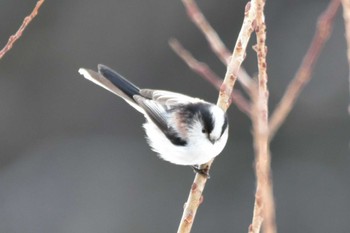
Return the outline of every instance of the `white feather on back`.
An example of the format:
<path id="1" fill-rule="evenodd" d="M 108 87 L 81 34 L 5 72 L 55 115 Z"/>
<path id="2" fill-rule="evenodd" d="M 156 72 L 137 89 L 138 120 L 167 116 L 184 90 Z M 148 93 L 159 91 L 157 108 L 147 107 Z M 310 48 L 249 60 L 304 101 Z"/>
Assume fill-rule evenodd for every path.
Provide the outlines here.
<path id="1" fill-rule="evenodd" d="M 194 98 L 189 96 L 173 92 L 161 90 L 143 89 L 141 89 L 140 92 L 141 95 L 151 99 L 161 104 L 168 106 L 168 107 L 181 104 L 195 103 L 200 102 L 206 102 L 198 98 Z"/>

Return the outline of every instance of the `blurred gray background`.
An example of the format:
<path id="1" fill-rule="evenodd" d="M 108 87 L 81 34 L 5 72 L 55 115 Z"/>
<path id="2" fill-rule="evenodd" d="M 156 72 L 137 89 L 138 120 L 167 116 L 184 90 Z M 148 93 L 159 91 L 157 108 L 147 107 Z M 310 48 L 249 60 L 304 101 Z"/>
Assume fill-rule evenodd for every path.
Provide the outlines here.
<path id="1" fill-rule="evenodd" d="M 157 158 L 147 145 L 141 125 L 145 119 L 120 99 L 101 88 L 83 79 L 77 72 L 80 67 L 96 68 L 97 63 L 109 65 L 142 87 L 168 89 L 204 98 L 215 103 L 218 91 L 189 70 L 186 66 L 168 47 L 168 38 L 177 37 L 199 59 L 208 63 L 220 76 L 224 76 L 225 68 L 212 53 L 198 29 L 188 20 L 181 1 L 107 0 L 100 1 L 86 0 L 64 1 L 45 1 L 39 13 L 15 46 L 0 62 L 0 233 L 78 233 L 147 232 L 152 233 L 175 232 L 194 176 L 191 168 L 172 165 Z M 272 143 L 272 163 L 279 232 L 287 233 L 306 232 L 347 232 L 350 219 L 350 161 L 349 156 L 348 73 L 342 16 L 339 10 L 332 36 L 326 46 L 315 68 L 314 78 L 302 93 L 294 109 Z M 246 232 L 252 218 L 255 184 L 250 120 L 233 106 L 229 109 L 230 137 L 225 150 L 216 160 L 192 232 Z M 274 108 L 297 69 L 313 35 L 317 17 L 326 8 L 328 0 L 280 0 L 266 2 L 268 36 L 268 66 L 270 93 L 270 108 Z M 246 1 L 220 0 L 198 0 L 199 6 L 231 50 L 239 31 Z M 0 0 L 0 43 L 2 47 L 35 5 L 36 0 Z M 245 67 L 252 76 L 257 73 L 255 53 L 251 50 L 254 38 L 249 46 Z"/>

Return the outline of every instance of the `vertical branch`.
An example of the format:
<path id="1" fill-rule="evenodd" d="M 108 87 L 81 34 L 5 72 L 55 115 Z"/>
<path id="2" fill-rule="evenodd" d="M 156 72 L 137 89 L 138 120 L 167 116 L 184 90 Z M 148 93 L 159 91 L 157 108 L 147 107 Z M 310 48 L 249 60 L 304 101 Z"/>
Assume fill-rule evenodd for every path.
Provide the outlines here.
<path id="1" fill-rule="evenodd" d="M 255 18 L 256 14 L 256 9 L 252 8 L 250 2 L 248 2 L 245 9 L 245 17 L 234 49 L 232 55 L 232 57 L 228 66 L 224 81 L 221 87 L 217 104 L 220 108 L 221 107 L 225 112 L 229 106 L 230 101 L 230 97 L 241 65 L 245 57 L 245 51 L 250 38 L 251 34 L 253 30 L 253 22 Z M 196 213 L 198 208 L 200 204 L 203 199 L 202 194 L 208 177 L 198 174 L 196 174 L 189 196 L 184 208 L 183 214 L 178 229 L 177 233 L 190 233 Z M 212 164 L 213 160 L 205 164 L 201 166 L 209 171 Z"/>
<path id="2" fill-rule="evenodd" d="M 251 2 L 248 2 L 245 8 L 245 15 L 241 29 L 233 51 L 232 56 L 228 65 L 224 80 L 221 86 L 218 100 L 216 104 L 225 111 L 227 110 L 230 104 L 230 96 L 232 92 L 233 88 L 238 76 L 240 69 L 242 63 L 245 58 L 246 50 L 251 34 L 254 30 L 254 25 L 256 14 L 256 9 L 253 7 L 251 7 Z M 254 2 L 254 0 L 251 1 Z"/>
<path id="3" fill-rule="evenodd" d="M 345 25 L 345 35 L 347 43 L 347 55 L 349 66 L 350 69 L 350 0 L 341 0 L 342 2 L 343 10 L 343 14 Z M 349 95 L 350 93 L 350 73 L 349 75 Z M 350 113 L 350 105 L 349 103 L 348 109 L 349 115 Z"/>
<path id="4" fill-rule="evenodd" d="M 269 147 L 268 111 L 268 102 L 269 92 L 267 84 L 268 78 L 266 68 L 267 70 L 266 54 L 267 56 L 266 37 L 266 28 L 264 12 L 265 0 L 256 0 L 255 2 L 257 10 L 256 23 L 255 32 L 256 30 L 257 43 L 254 47 L 257 53 L 258 67 L 258 91 L 253 96 L 254 104 L 252 117 L 253 123 L 253 134 L 255 154 L 255 167 L 257 182 L 252 224 L 249 228 L 249 233 L 259 233 L 262 222 L 263 224 L 263 231 L 266 233 L 276 233 L 275 214 L 275 209 L 272 184 L 270 163 L 271 159 Z"/>
<path id="5" fill-rule="evenodd" d="M 318 19 L 316 31 L 309 48 L 303 59 L 303 60 L 296 74 L 293 79 L 288 86 L 281 100 L 274 111 L 270 119 L 269 123 L 270 135 L 270 140 L 274 136 L 277 131 L 286 118 L 293 107 L 296 100 L 302 90 L 306 84 L 310 81 L 313 69 L 316 62 L 325 43 L 328 39 L 331 33 L 332 29 L 333 22 L 340 4 L 340 0 L 331 0 L 331 1 L 327 8 Z"/>
<path id="6" fill-rule="evenodd" d="M 0 59 L 12 48 L 14 43 L 20 38 L 23 32 L 28 25 L 32 20 L 38 13 L 39 9 L 44 2 L 46 0 L 39 0 L 31 13 L 26 17 L 25 18 L 22 24 L 15 34 L 11 36 L 10 37 L 7 43 L 0 52 Z"/>

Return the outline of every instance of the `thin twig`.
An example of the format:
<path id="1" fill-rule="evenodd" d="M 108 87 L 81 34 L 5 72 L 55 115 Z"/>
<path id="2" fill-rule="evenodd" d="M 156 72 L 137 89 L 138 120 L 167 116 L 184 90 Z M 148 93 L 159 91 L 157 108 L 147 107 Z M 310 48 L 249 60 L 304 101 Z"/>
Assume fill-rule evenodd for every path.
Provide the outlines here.
<path id="1" fill-rule="evenodd" d="M 194 0 L 182 0 L 183 3 L 186 9 L 188 15 L 191 20 L 200 30 L 203 34 L 207 40 L 210 46 L 210 47 L 217 56 L 221 61 L 223 64 L 227 65 L 230 59 L 231 53 L 226 47 L 216 32 L 208 22 L 203 14 Z"/>
<path id="2" fill-rule="evenodd" d="M 228 65 L 230 61 L 231 53 L 229 49 L 225 45 L 220 38 L 217 33 L 210 24 L 205 17 L 194 0 L 182 0 L 185 7 L 188 15 L 191 20 L 200 30 L 208 41 L 210 47 L 216 56 L 220 59 L 223 64 Z M 240 68 L 238 79 L 242 85 L 249 89 L 251 82 L 251 78 L 243 67 Z"/>
<path id="3" fill-rule="evenodd" d="M 216 88 L 219 89 L 222 83 L 222 79 L 206 64 L 195 59 L 191 53 L 183 47 L 183 45 L 176 39 L 169 39 L 169 44 L 172 49 L 188 66 L 191 69 L 196 73 L 198 74 L 206 80 Z"/>
<path id="4" fill-rule="evenodd" d="M 350 69 L 350 0 L 340 0 L 342 1 L 343 11 L 343 16 L 345 24 L 345 35 L 347 43 L 347 55 L 349 66 Z M 350 92 L 350 72 L 349 74 L 349 94 Z M 348 112 L 350 115 L 350 103 L 348 106 Z"/>
<path id="5" fill-rule="evenodd" d="M 189 67 L 191 69 L 200 76 L 206 80 L 219 90 L 222 84 L 222 80 L 208 65 L 203 62 L 198 61 L 197 59 L 193 57 L 191 53 L 183 47 L 179 41 L 175 39 L 169 40 L 169 44 L 172 49 Z M 246 98 L 237 90 L 233 90 L 232 95 L 232 100 L 241 111 L 250 117 L 251 112 L 251 108 L 250 104 Z"/>
<path id="6" fill-rule="evenodd" d="M 325 43 L 328 39 L 331 33 L 332 29 L 333 22 L 340 4 L 340 0 L 331 0 L 331 1 L 327 8 L 318 19 L 316 31 L 310 46 L 307 52 L 304 57 L 299 69 L 293 79 L 288 86 L 283 97 L 274 111 L 269 121 L 270 139 L 272 139 L 279 128 L 284 121 L 294 105 L 295 102 L 301 91 L 308 82 L 310 81 L 313 69 L 316 62 Z"/>
<path id="7" fill-rule="evenodd" d="M 0 52 L 0 59 L 12 48 L 14 43 L 20 38 L 23 32 L 28 25 L 32 20 L 38 13 L 39 9 L 44 2 L 46 0 L 39 0 L 31 13 L 26 17 L 25 18 L 22 24 L 15 34 L 11 36 L 10 37 L 7 43 Z"/>
<path id="8" fill-rule="evenodd" d="M 240 67 L 245 57 L 245 53 L 248 42 L 253 31 L 253 22 L 256 16 L 256 9 L 252 8 L 250 2 L 248 2 L 245 9 L 245 15 L 244 19 L 236 44 L 232 54 L 232 57 L 228 66 L 224 81 L 221 87 L 217 104 L 220 107 L 225 111 L 226 111 L 230 104 L 230 98 L 235 82 L 237 78 Z M 208 177 L 198 174 L 196 174 L 188 199 L 184 207 L 183 213 L 177 233 L 190 233 L 196 213 L 199 206 L 202 200 L 202 194 Z M 209 171 L 212 164 L 213 160 L 201 166 Z"/>

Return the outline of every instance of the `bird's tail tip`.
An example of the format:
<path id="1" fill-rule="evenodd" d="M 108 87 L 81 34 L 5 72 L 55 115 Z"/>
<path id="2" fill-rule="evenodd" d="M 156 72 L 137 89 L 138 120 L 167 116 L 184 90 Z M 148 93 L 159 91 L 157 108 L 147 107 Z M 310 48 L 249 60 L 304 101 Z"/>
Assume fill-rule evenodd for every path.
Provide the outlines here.
<path id="1" fill-rule="evenodd" d="M 84 68 L 79 68 L 78 70 L 79 74 L 84 76 L 89 72 Z"/>

